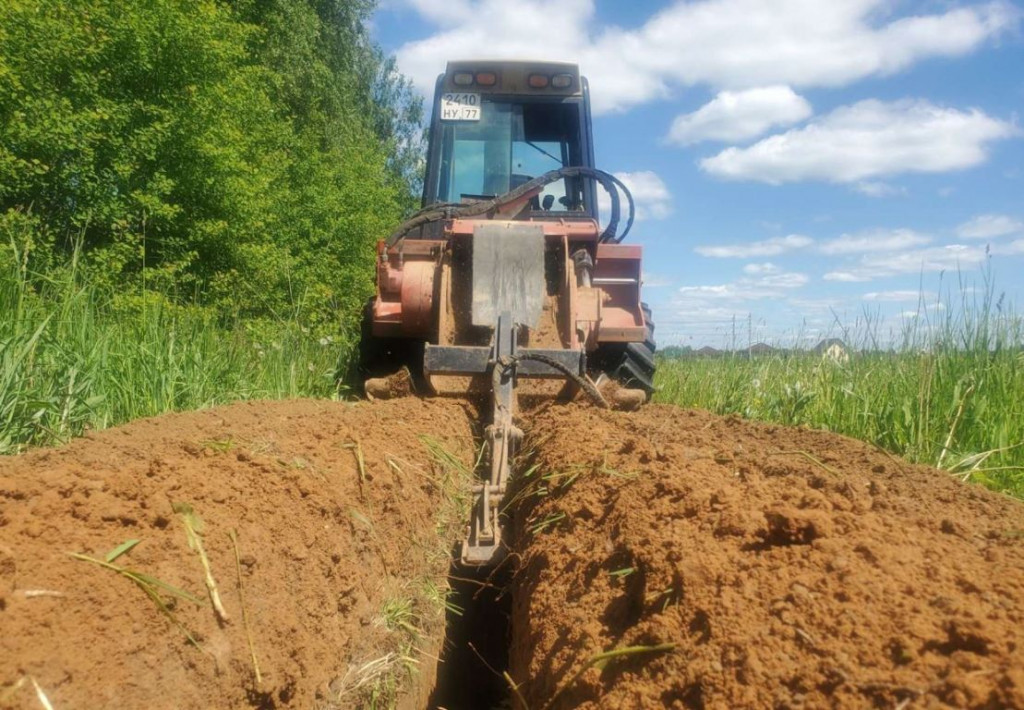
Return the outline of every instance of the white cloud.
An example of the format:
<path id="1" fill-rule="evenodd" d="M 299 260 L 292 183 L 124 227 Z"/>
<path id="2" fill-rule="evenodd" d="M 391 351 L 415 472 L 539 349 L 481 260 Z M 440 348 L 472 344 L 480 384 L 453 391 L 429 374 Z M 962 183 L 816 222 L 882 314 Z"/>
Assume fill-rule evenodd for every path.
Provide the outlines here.
<path id="1" fill-rule="evenodd" d="M 675 117 L 669 132 L 668 140 L 679 145 L 687 145 L 706 140 L 734 142 L 756 137 L 777 126 L 787 126 L 808 118 L 813 112 L 809 103 L 787 86 L 772 86 L 751 89 L 738 92 L 722 91 L 712 100 L 694 112 Z"/>
<path id="2" fill-rule="evenodd" d="M 988 257 L 985 247 L 955 244 L 893 253 L 880 253 L 864 255 L 852 266 L 827 273 L 822 277 L 828 281 L 851 282 L 863 282 L 885 277 L 900 275 L 974 268 L 983 262 Z"/>
<path id="3" fill-rule="evenodd" d="M 744 244 L 708 246 L 699 246 L 694 249 L 701 256 L 720 258 L 752 258 L 778 255 L 796 249 L 802 248 L 813 244 L 813 240 L 805 236 L 793 234 Z"/>
<path id="4" fill-rule="evenodd" d="M 645 273 L 643 277 L 643 288 L 663 288 L 672 286 L 675 280 L 669 276 L 658 274 Z"/>
<path id="5" fill-rule="evenodd" d="M 941 107 L 924 100 L 903 100 L 889 103 L 871 99 L 840 108 L 805 127 L 768 137 L 746 148 L 731 147 L 701 161 L 700 166 L 709 173 L 723 178 L 754 180 L 775 184 L 805 180 L 818 180 L 847 183 L 888 175 L 912 172 L 942 172 L 968 168 L 986 161 L 989 143 L 1019 134 L 1016 126 L 989 116 L 977 109 L 965 111 Z"/>
<path id="6" fill-rule="evenodd" d="M 884 182 L 876 181 L 862 181 L 855 184 L 853 190 L 870 197 L 879 198 L 907 195 L 907 191 L 905 187 L 894 186 Z"/>
<path id="7" fill-rule="evenodd" d="M 820 244 L 819 249 L 822 253 L 830 255 L 838 255 L 871 252 L 891 252 L 924 245 L 931 242 L 931 237 L 908 229 L 895 229 L 891 230 L 875 230 L 851 234 L 844 234 L 837 238 Z"/>
<path id="8" fill-rule="evenodd" d="M 1004 215 L 992 214 L 982 214 L 974 217 L 956 228 L 956 233 L 959 237 L 969 239 L 989 239 L 1013 234 L 1024 233 L 1024 221 Z"/>
<path id="9" fill-rule="evenodd" d="M 404 4 L 408 5 L 426 19 L 438 23 L 459 21 L 472 11 L 471 3 L 466 0 L 403 0 Z M 385 0 L 382 8 L 402 4 L 398 2 Z"/>
<path id="10" fill-rule="evenodd" d="M 889 290 L 891 291 L 871 292 L 865 293 L 862 297 L 865 301 L 888 302 L 901 302 L 927 300 L 933 298 L 935 294 L 916 290 Z"/>
<path id="11" fill-rule="evenodd" d="M 616 172 L 615 174 L 626 186 L 632 195 L 636 206 L 636 220 L 655 219 L 663 219 L 672 213 L 672 196 L 663 180 L 654 171 Z M 609 214 L 611 206 L 609 194 L 602 188 L 598 186 L 598 203 L 601 214 L 605 215 Z M 625 213 L 627 206 L 624 201 L 620 208 L 623 213 L 622 220 L 626 219 Z"/>
<path id="12" fill-rule="evenodd" d="M 866 77 L 895 73 L 929 57 L 961 56 L 1019 24 L 1021 12 L 1007 0 L 1001 0 L 925 15 L 887 19 L 891 4 L 885 0 L 719 0 L 675 1 L 634 29 L 595 25 L 595 0 L 404 0 L 439 28 L 432 36 L 403 45 L 397 52 L 399 66 L 426 95 L 432 93 L 434 80 L 449 58 L 544 58 L 578 61 L 592 82 L 595 111 L 619 110 L 668 95 L 674 87 L 704 84 L 726 90 L 783 84 L 796 87 L 841 86 Z"/>
<path id="13" fill-rule="evenodd" d="M 999 255 L 1017 255 L 1024 254 L 1024 239 L 1019 239 L 1007 244 L 994 247 L 992 253 Z"/>
<path id="14" fill-rule="evenodd" d="M 766 262 L 764 263 L 752 263 L 748 264 L 743 267 L 743 272 L 750 275 L 763 275 L 779 273 L 781 268 L 771 262 Z"/>
<path id="15" fill-rule="evenodd" d="M 711 301 L 719 301 L 734 302 L 781 298 L 790 291 L 801 287 L 808 283 L 809 279 L 805 274 L 793 272 L 781 272 L 758 278 L 750 278 L 744 277 L 732 282 L 718 285 L 686 286 L 679 288 L 678 293 L 692 301 L 706 302 Z"/>

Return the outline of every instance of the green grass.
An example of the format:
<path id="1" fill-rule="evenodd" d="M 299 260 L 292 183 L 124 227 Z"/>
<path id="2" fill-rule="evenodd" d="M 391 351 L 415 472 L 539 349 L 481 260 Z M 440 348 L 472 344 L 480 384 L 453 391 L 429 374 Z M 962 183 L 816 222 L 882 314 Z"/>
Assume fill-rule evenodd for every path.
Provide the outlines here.
<path id="1" fill-rule="evenodd" d="M 808 351 L 699 358 L 660 359 L 655 401 L 705 409 L 720 414 L 738 414 L 748 418 L 825 429 L 873 443 L 910 460 L 939 467 L 988 486 L 1024 497 L 1024 321 L 987 292 L 920 308 L 919 317 L 908 319 L 886 346 L 872 321 L 858 332 L 839 333 L 848 345 L 849 361 L 837 362 Z"/>
<path id="2" fill-rule="evenodd" d="M 88 283 L 76 264 L 44 275 L 30 273 L 16 248 L 0 252 L 0 389 L 0 454 L 14 454 L 29 446 L 57 444 L 91 429 L 101 429 L 139 418 L 176 410 L 192 410 L 241 399 L 331 396 L 335 391 L 334 375 L 341 349 L 336 339 L 314 338 L 296 322 L 261 324 L 258 337 L 251 326 L 223 327 L 201 308 L 177 306 L 156 293 L 108 294 Z"/>

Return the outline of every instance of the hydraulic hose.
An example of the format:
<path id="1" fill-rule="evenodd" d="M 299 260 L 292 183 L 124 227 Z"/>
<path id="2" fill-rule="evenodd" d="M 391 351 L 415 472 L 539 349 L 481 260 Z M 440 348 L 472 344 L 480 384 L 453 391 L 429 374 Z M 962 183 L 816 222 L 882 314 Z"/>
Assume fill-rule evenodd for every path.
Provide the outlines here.
<path id="1" fill-rule="evenodd" d="M 531 192 L 564 178 L 582 177 L 596 180 L 611 197 L 611 207 L 608 225 L 598 238 L 601 243 L 620 243 L 630 231 L 635 217 L 635 205 L 631 193 L 622 181 L 613 175 L 598 169 L 582 167 L 564 167 L 539 176 L 502 195 L 482 201 L 465 204 L 459 203 L 436 203 L 423 208 L 398 227 L 387 240 L 387 245 L 392 246 L 404 238 L 412 230 L 433 222 L 452 219 L 494 215 L 504 206 L 514 202 Z M 620 191 L 625 195 L 629 209 L 627 221 L 622 233 L 618 234 L 621 211 Z"/>

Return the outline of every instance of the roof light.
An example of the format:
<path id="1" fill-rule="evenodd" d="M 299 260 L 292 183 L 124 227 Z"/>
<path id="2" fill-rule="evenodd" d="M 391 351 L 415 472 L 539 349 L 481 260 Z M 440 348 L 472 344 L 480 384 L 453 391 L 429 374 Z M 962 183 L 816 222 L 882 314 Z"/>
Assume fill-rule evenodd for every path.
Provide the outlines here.
<path id="1" fill-rule="evenodd" d="M 497 75 L 493 72 L 480 72 L 476 74 L 476 82 L 478 85 L 488 87 L 496 85 L 497 81 Z"/>
<path id="2" fill-rule="evenodd" d="M 570 74 L 557 74 L 552 77 L 551 82 L 552 87 L 562 89 L 570 88 L 573 83 L 573 76 Z"/>
<path id="3" fill-rule="evenodd" d="M 528 85 L 532 88 L 544 88 L 548 86 L 550 81 L 549 77 L 547 75 L 539 74 L 531 74 L 528 78 Z"/>
<path id="4" fill-rule="evenodd" d="M 470 86 L 473 82 L 473 74 L 469 72 L 458 72 L 453 75 L 452 80 L 455 85 L 460 86 Z"/>

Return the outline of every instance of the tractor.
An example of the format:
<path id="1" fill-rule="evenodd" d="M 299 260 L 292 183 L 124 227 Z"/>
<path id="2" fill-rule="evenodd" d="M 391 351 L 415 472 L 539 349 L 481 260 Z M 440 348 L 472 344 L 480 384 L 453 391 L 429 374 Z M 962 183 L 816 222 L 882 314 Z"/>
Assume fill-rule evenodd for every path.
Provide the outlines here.
<path id="1" fill-rule="evenodd" d="M 650 311 L 641 300 L 641 246 L 622 244 L 636 214 L 631 194 L 619 178 L 595 168 L 589 87 L 576 64 L 534 61 L 452 61 L 437 79 L 430 126 L 421 209 L 376 246 L 376 296 L 366 305 L 358 366 L 368 397 L 387 395 L 395 373 L 401 371 L 419 394 L 435 396 L 480 396 L 489 401 L 484 473 L 474 489 L 473 513 L 461 551 L 462 563 L 475 566 L 495 565 L 504 555 L 502 501 L 509 484 L 512 461 L 523 435 L 515 421 L 524 401 L 574 397 L 581 391 L 607 406 L 606 395 L 624 408 L 639 406 L 653 391 L 655 341 Z M 603 228 L 597 198 L 607 195 Z"/>

